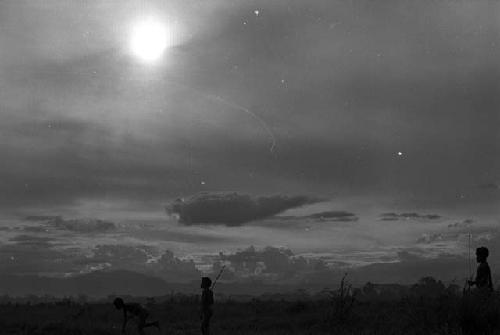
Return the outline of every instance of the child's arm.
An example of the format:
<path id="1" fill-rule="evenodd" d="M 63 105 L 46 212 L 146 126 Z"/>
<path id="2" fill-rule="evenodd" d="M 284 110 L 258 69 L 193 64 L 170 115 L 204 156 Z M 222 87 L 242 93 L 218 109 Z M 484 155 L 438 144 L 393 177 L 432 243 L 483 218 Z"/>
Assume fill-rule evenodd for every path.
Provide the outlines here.
<path id="1" fill-rule="evenodd" d="M 481 266 L 479 266 L 476 271 L 476 273 L 475 280 L 468 280 L 468 284 L 471 286 L 472 286 L 476 285 L 477 287 L 478 280 L 481 276 Z"/>

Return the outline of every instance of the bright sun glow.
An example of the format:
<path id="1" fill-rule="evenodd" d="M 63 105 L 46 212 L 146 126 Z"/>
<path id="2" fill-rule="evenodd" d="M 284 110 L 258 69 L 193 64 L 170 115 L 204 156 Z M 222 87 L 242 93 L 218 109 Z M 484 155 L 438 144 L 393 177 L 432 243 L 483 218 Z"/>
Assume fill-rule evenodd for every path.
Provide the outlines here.
<path id="1" fill-rule="evenodd" d="M 140 60 L 144 62 L 151 63 L 160 59 L 168 46 L 170 44 L 167 27 L 160 21 L 151 17 L 138 20 L 132 27 L 130 39 L 130 48 L 134 56 L 135 56 Z"/>

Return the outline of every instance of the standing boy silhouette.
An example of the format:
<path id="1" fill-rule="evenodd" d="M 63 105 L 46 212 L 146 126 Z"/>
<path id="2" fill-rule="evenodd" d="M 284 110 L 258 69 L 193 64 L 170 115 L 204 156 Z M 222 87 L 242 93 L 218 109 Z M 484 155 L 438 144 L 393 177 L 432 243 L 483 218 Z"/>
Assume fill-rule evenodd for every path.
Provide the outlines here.
<path id="1" fill-rule="evenodd" d="M 476 249 L 476 260 L 479 264 L 477 268 L 477 272 L 476 277 L 474 281 L 470 280 L 468 282 L 470 286 L 475 285 L 479 289 L 484 289 L 489 291 L 493 291 L 493 286 L 490 267 L 487 262 L 487 258 L 489 255 L 489 250 L 485 247 L 480 247 Z"/>
<path id="2" fill-rule="evenodd" d="M 202 277 L 201 287 L 202 291 L 201 300 L 201 311 L 200 315 L 201 323 L 201 331 L 202 335 L 209 335 L 210 331 L 209 326 L 210 328 L 210 320 L 213 314 L 212 306 L 214 303 L 213 291 L 211 290 L 212 282 L 209 277 Z"/>

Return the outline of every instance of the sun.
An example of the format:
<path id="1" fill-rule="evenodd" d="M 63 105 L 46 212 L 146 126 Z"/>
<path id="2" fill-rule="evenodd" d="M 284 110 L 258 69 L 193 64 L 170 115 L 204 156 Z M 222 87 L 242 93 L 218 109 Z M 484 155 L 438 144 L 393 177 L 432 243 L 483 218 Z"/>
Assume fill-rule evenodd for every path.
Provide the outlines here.
<path id="1" fill-rule="evenodd" d="M 170 44 L 167 26 L 161 21 L 153 17 L 147 17 L 137 20 L 132 26 L 130 37 L 130 49 L 133 55 L 141 61 L 147 63 L 153 63 L 161 59 L 165 51 Z"/>

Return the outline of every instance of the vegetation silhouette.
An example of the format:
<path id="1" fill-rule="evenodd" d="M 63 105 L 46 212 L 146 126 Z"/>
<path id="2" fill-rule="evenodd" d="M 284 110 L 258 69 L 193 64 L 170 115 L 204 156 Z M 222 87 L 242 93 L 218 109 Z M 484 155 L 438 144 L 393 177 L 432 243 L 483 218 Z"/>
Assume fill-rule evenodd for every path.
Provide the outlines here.
<path id="1" fill-rule="evenodd" d="M 202 295 L 190 295 L 175 293 L 161 297 L 134 297 L 135 303 L 125 303 L 123 299 L 112 296 L 100 301 L 91 301 L 85 296 L 60 299 L 33 296 L 21 298 L 0 297 L 0 334 L 28 334 L 45 335 L 54 334 L 81 335 L 85 334 L 110 335 L 125 331 L 129 315 L 137 319 L 137 329 L 130 334 L 183 334 L 192 335 L 200 333 L 200 325 L 194 316 L 199 313 L 202 334 L 232 335 L 236 334 L 247 335 L 316 334 L 320 335 L 333 334 L 345 335 L 378 334 L 452 334 L 463 335 L 482 334 L 489 335 L 500 334 L 500 291 L 489 289 L 490 283 L 486 281 L 486 289 L 473 289 L 464 293 L 456 283 L 446 284 L 432 277 L 424 277 L 411 286 L 368 283 L 356 289 L 349 282 L 346 273 L 335 288 L 313 293 L 303 289 L 287 294 L 272 294 L 256 297 L 217 295 L 217 317 L 212 321 L 214 298 L 212 281 L 207 277 L 201 278 Z M 484 248 L 478 251 L 479 264 L 474 286 L 481 288 L 484 274 Z M 146 322 L 150 312 L 163 320 L 162 330 L 150 329 L 160 325 L 156 322 Z M 111 303 L 124 312 L 123 319 L 111 308 Z M 133 298 L 125 297 L 128 302 Z M 147 304 L 147 309 L 140 304 Z"/>

